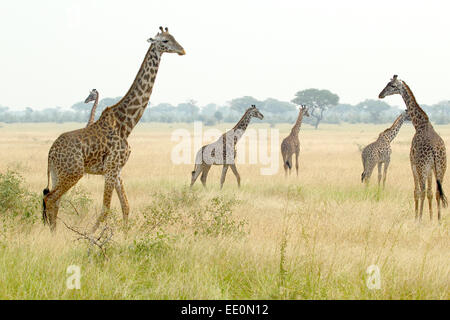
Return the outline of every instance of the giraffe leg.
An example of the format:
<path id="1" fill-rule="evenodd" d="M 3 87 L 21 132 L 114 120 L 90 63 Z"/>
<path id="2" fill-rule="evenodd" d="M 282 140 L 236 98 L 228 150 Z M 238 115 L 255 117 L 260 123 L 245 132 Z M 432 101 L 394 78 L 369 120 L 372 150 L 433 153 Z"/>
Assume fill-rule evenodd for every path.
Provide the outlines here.
<path id="1" fill-rule="evenodd" d="M 295 153 L 296 161 L 296 172 L 298 178 L 299 166 L 299 152 L 297 152 Z"/>
<path id="2" fill-rule="evenodd" d="M 222 189 L 225 179 L 226 175 L 229 165 L 225 164 L 223 167 L 220 183 L 221 184 L 220 188 Z"/>
<path id="3" fill-rule="evenodd" d="M 417 167 L 414 165 L 412 165 L 412 169 L 414 182 L 415 187 L 414 188 L 414 192 L 415 210 L 415 218 L 417 221 L 418 217 L 418 205 L 420 193 L 419 180 L 418 172 L 417 171 Z"/>
<path id="4" fill-rule="evenodd" d="M 45 196 L 44 199 L 46 206 L 46 214 L 50 227 L 51 231 L 55 231 L 56 227 L 56 222 L 57 216 L 59 209 L 60 200 L 63 195 L 80 180 L 83 175 L 81 172 L 81 174 L 72 176 L 68 178 L 60 179 L 58 185 L 55 186 L 54 189 Z"/>
<path id="5" fill-rule="evenodd" d="M 190 187 L 192 187 L 198 177 L 202 171 L 202 165 L 198 164 L 196 165 L 195 166 L 195 170 L 192 172 L 191 183 Z"/>
<path id="6" fill-rule="evenodd" d="M 427 195 L 426 193 L 428 200 L 429 208 L 430 220 L 432 220 L 432 214 L 433 216 L 432 207 L 432 200 L 433 196 L 432 185 L 432 180 L 433 174 L 432 176 L 432 171 L 430 171 L 427 178 Z"/>
<path id="7" fill-rule="evenodd" d="M 207 176 L 211 167 L 211 165 L 205 165 L 202 170 L 201 181 L 204 187 L 206 187 L 206 184 Z"/>
<path id="8" fill-rule="evenodd" d="M 127 197 L 124 189 L 122 177 L 118 177 L 117 182 L 116 180 L 115 188 L 118 195 L 122 210 L 124 226 L 126 226 L 128 222 L 129 210 L 129 205 Z"/>
<path id="9" fill-rule="evenodd" d="M 287 177 L 288 171 L 288 166 L 286 160 L 287 162 L 287 158 L 285 153 L 282 153 L 283 162 L 283 166 L 285 173 L 285 177 Z"/>
<path id="10" fill-rule="evenodd" d="M 388 169 L 390 162 L 389 160 L 384 163 L 384 168 L 383 183 L 383 190 L 385 187 L 385 185 L 387 174 Z"/>
<path id="11" fill-rule="evenodd" d="M 420 192 L 419 197 L 420 195 L 419 210 L 419 221 L 423 220 L 422 219 L 424 203 L 426 191 L 426 184 L 427 174 L 426 176 L 423 172 L 419 171 L 419 182 Z"/>
<path id="12" fill-rule="evenodd" d="M 373 171 L 375 166 L 375 162 L 369 162 L 371 163 L 367 163 L 366 167 L 364 168 L 363 177 L 364 175 L 364 180 L 366 187 L 368 187 L 371 175 Z"/>
<path id="13" fill-rule="evenodd" d="M 378 170 L 378 188 L 380 188 L 380 184 L 382 177 L 382 164 L 383 164 L 382 162 L 378 162 L 377 164 Z"/>
<path id="14" fill-rule="evenodd" d="M 109 175 L 105 175 L 105 184 L 104 188 L 103 205 L 102 211 L 91 231 L 91 233 L 94 233 L 98 228 L 101 222 L 103 222 L 105 219 L 110 210 L 110 207 L 112 196 L 113 191 L 117 182 L 117 177 Z"/>
<path id="15" fill-rule="evenodd" d="M 232 171 L 236 177 L 238 185 L 239 189 L 240 187 L 240 180 L 241 180 L 240 176 L 238 172 L 235 164 L 232 164 L 231 167 Z"/>

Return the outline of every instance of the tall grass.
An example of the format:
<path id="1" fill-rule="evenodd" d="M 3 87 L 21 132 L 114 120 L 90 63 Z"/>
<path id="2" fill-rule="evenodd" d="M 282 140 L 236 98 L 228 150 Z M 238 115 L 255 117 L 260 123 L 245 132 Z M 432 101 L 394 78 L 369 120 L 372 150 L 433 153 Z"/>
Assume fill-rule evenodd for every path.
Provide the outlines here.
<path id="1" fill-rule="evenodd" d="M 148 124 L 138 126 L 129 139 L 133 152 L 122 174 L 131 207 L 130 224 L 127 230 L 123 229 L 119 201 L 114 197 L 110 216 L 106 223 L 114 230 L 114 236 L 108 244 L 107 259 L 94 247 L 58 222 L 57 232 L 53 235 L 41 222 L 41 191 L 46 185 L 46 157 L 50 144 L 59 134 L 77 125 L 14 125 L 0 127 L 0 151 L 10 157 L 0 163 L 0 298 L 5 299 L 450 299 L 449 213 L 444 209 L 442 224 L 424 219 L 421 224 L 414 222 L 413 185 L 408 156 L 412 127 L 405 126 L 393 144 L 393 152 L 386 188 L 378 193 L 375 174 L 368 189 L 359 183 L 362 166 L 357 145 L 370 143 L 385 126 L 327 125 L 316 131 L 305 125 L 300 134 L 302 146 L 299 178 L 292 176 L 286 179 L 281 171 L 275 176 L 260 176 L 258 165 L 238 165 L 242 180 L 242 189 L 238 189 L 233 175 L 229 173 L 223 190 L 219 189 L 220 169 L 212 167 L 205 190 L 198 184 L 191 191 L 188 187 L 192 165 L 173 165 L 170 160 L 171 144 L 170 136 L 172 128 L 188 125 L 167 126 Z M 87 176 L 61 202 L 60 219 L 82 232 L 92 225 L 101 209 L 104 182 L 100 177 Z M 81 290 L 70 290 L 66 287 L 67 269 L 71 264 L 81 267 Z M 367 268 L 376 264 L 381 270 L 381 290 L 371 290 L 366 286 Z M 450 136 L 450 126 L 436 126 L 446 142 Z M 280 140 L 288 133 L 290 126 L 277 126 L 281 131 Z M 444 191 L 449 195 L 450 189 L 444 180 Z"/>

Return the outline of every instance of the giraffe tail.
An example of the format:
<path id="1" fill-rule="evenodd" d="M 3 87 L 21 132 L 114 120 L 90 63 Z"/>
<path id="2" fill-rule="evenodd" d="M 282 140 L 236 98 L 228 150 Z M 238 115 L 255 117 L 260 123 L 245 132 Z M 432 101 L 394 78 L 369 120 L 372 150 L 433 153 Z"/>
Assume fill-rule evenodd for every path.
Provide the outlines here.
<path id="1" fill-rule="evenodd" d="M 197 164 L 194 165 L 194 169 L 191 173 L 193 177 L 195 173 L 197 168 Z"/>
<path id="2" fill-rule="evenodd" d="M 292 169 L 292 167 L 288 159 L 285 163 L 288 167 L 290 169 Z"/>
<path id="3" fill-rule="evenodd" d="M 50 177 L 50 169 L 48 165 L 47 176 L 48 174 L 48 182 L 47 186 L 43 191 L 43 206 L 42 217 L 44 225 L 48 223 L 48 218 L 46 210 L 47 209 L 46 206 L 45 196 L 50 193 L 49 187 Z"/>
<path id="4" fill-rule="evenodd" d="M 42 217 L 44 225 L 48 223 L 48 218 L 46 210 L 46 205 L 45 196 L 50 192 L 48 188 L 45 188 L 43 191 L 44 198 L 43 199 L 43 206 Z"/>
<path id="5" fill-rule="evenodd" d="M 444 208 L 447 208 L 448 204 L 447 198 L 446 197 L 443 191 L 442 185 L 440 181 L 440 180 L 437 179 L 437 190 L 439 193 Z"/>
<path id="6" fill-rule="evenodd" d="M 443 190 L 442 186 L 442 182 L 439 179 L 437 173 L 436 159 L 434 154 L 433 152 L 435 171 L 434 169 L 435 173 L 437 185 L 437 191 L 439 194 L 442 201 L 442 204 L 444 208 L 447 208 L 448 204 L 448 202 Z"/>

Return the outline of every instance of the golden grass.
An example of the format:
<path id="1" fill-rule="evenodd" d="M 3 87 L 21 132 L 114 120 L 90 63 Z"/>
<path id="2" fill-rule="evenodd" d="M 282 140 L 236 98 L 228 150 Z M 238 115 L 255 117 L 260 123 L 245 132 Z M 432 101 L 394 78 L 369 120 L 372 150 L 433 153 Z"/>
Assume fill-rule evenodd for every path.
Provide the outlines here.
<path id="1" fill-rule="evenodd" d="M 122 173 L 131 208 L 132 228 L 126 235 L 120 227 L 121 215 L 117 196 L 113 197 L 112 224 L 115 228 L 114 242 L 108 250 L 109 260 L 104 259 L 92 248 L 90 256 L 84 241 L 74 241 L 75 235 L 59 223 L 57 232 L 53 235 L 39 222 L 25 229 L 3 224 L 0 233 L 0 299 L 308 299 L 449 299 L 450 270 L 449 211 L 444 208 L 442 224 L 437 224 L 436 211 L 431 222 L 426 208 L 421 225 L 414 221 L 413 183 L 409 160 L 409 147 L 414 130 L 411 125 L 405 125 L 392 145 L 393 152 L 385 191 L 377 192 L 375 171 L 368 190 L 360 183 L 362 167 L 358 146 L 372 142 L 387 125 L 323 125 L 317 131 L 305 125 L 300 133 L 302 147 L 299 178 L 294 175 L 285 180 L 280 158 L 280 172 L 272 177 L 259 175 L 260 165 L 239 165 L 243 188 L 238 191 L 234 177 L 230 169 L 223 190 L 219 190 L 220 167 L 212 167 L 208 179 L 208 187 L 205 191 L 198 180 L 194 190 L 200 204 L 188 204 L 178 209 L 180 213 L 198 210 L 209 205 L 214 197 L 239 200 L 232 206 L 234 219 L 247 221 L 245 236 L 195 234 L 192 228 L 179 223 L 157 230 L 143 231 L 137 227 L 142 222 L 144 209 L 159 200 L 157 192 L 167 194 L 188 189 L 193 165 L 173 165 L 170 159 L 171 150 L 176 143 L 170 140 L 173 129 L 184 128 L 192 131 L 192 124 L 140 124 L 130 136 L 131 156 Z M 40 194 L 46 185 L 47 153 L 52 142 L 60 133 L 80 127 L 80 124 L 3 124 L 0 130 L 1 173 L 12 167 L 22 174 L 29 189 Z M 90 224 L 101 210 L 103 183 L 102 177 L 88 176 L 79 181 L 79 187 L 88 192 L 94 202 L 79 218 L 67 209 L 60 211 L 60 217 L 81 229 Z M 72 264 L 81 266 L 81 290 L 67 290 L 66 285 L 66 268 Z M 366 268 L 374 263 L 381 269 L 381 290 L 369 290 L 366 285 Z M 450 126 L 435 126 L 446 142 L 450 137 Z M 290 129 L 290 125 L 279 125 L 281 141 Z M 450 196 L 450 183 L 444 181 L 444 192 Z M 267 125 L 252 123 L 251 128 L 268 128 Z"/>

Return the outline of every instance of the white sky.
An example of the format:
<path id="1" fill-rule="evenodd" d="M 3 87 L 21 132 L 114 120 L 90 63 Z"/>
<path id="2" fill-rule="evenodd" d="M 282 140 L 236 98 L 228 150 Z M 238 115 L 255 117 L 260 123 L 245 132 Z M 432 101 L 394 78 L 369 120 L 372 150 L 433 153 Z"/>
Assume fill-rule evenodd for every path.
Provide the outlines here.
<path id="1" fill-rule="evenodd" d="M 47 1 L 1 0 L 0 6 L 0 105 L 16 108 L 70 107 L 73 103 L 85 99 L 91 87 L 98 89 L 102 98 L 120 96 L 126 93 L 134 78 L 148 48 L 147 39 L 157 33 L 159 24 L 167 27 L 188 53 L 184 56 L 164 54 L 151 99 L 152 103 L 169 102 L 175 104 L 192 98 L 202 105 L 210 102 L 223 103 L 238 96 L 249 95 L 259 99 L 270 97 L 291 101 L 296 91 L 313 87 L 331 90 L 339 95 L 342 103 L 356 103 L 367 98 L 376 98 L 394 72 L 409 84 L 420 103 L 430 104 L 450 99 L 450 2 L 434 0 L 422 1 L 387 1 L 263 0 L 189 1 L 147 0 Z M 403 105 L 400 97 L 391 97 L 386 100 L 392 104 Z"/>

